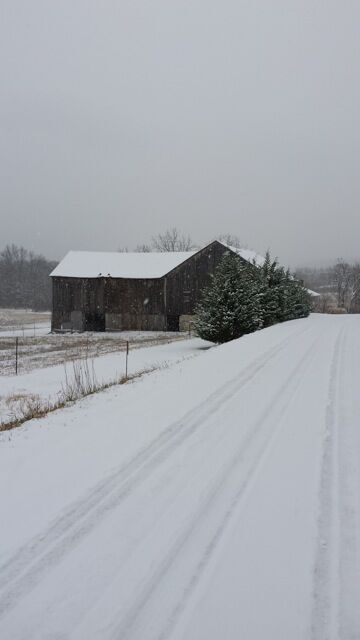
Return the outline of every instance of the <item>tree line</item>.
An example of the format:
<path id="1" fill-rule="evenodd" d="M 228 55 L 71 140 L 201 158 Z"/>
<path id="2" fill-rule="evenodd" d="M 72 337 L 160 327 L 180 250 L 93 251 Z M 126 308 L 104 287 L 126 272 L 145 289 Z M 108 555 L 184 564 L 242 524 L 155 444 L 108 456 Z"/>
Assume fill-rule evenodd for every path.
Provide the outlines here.
<path id="1" fill-rule="evenodd" d="M 0 307 L 29 308 L 36 310 L 46 310 L 51 308 L 51 282 L 48 276 L 57 263 L 27 250 L 23 247 L 12 244 L 7 246 L 0 254 Z M 325 268 L 305 268 L 296 270 L 296 279 L 305 282 L 306 286 L 322 294 L 317 300 L 317 311 L 327 312 L 335 307 L 347 312 L 360 312 L 360 264 L 338 260 L 335 265 Z M 136 246 L 135 251 L 142 252 L 186 251 L 199 249 L 200 245 L 194 243 L 190 236 L 185 234 L 174 227 L 152 237 L 150 243 Z M 230 245 L 236 247 L 245 247 L 239 237 L 231 234 L 224 234 L 216 238 Z M 119 250 L 128 251 L 124 248 Z"/>
<path id="2" fill-rule="evenodd" d="M 263 265 L 259 266 L 244 261 L 234 254 L 227 253 L 213 274 L 210 285 L 204 290 L 202 299 L 196 310 L 195 329 L 198 335 L 203 339 L 218 343 L 223 343 L 240 337 L 245 334 L 285 321 L 309 316 L 311 308 L 310 295 L 301 282 L 293 278 L 289 271 L 281 266 L 267 254 Z"/>
<path id="3" fill-rule="evenodd" d="M 44 256 L 36 254 L 21 246 L 12 244 L 6 246 L 0 253 L 0 308 L 29 308 L 37 311 L 50 310 L 52 305 L 52 289 L 49 275 L 58 263 L 53 260 L 48 260 Z M 198 248 L 193 242 L 190 236 L 182 233 L 177 228 L 173 227 L 153 237 L 149 244 L 138 245 L 135 249 L 136 252 L 148 252 L 153 251 L 157 252 L 176 251 L 183 252 Z M 218 238 L 235 246 L 240 246 L 240 241 L 236 236 L 226 235 Z M 126 247 L 118 251 L 129 251 Z"/>
<path id="4" fill-rule="evenodd" d="M 163 234 L 160 233 L 152 238 L 149 243 L 142 244 L 138 244 L 134 251 L 143 253 L 150 252 L 182 252 L 200 249 L 206 242 L 198 244 L 193 241 L 190 236 L 182 233 L 175 227 L 166 230 Z M 237 235 L 231 234 L 221 234 L 216 237 L 216 239 L 237 248 L 244 248 L 247 246 L 242 243 Z M 122 247 L 118 249 L 121 252 L 127 252 L 130 250 L 126 247 Z M 212 238 L 208 240 L 209 244 L 215 238 Z"/>
<path id="5" fill-rule="evenodd" d="M 41 255 L 38 255 L 21 247 L 14 245 L 8 245 L 0 253 L 0 308 L 30 308 L 36 311 L 50 310 L 51 306 L 51 284 L 49 275 L 57 263 L 46 259 Z"/>

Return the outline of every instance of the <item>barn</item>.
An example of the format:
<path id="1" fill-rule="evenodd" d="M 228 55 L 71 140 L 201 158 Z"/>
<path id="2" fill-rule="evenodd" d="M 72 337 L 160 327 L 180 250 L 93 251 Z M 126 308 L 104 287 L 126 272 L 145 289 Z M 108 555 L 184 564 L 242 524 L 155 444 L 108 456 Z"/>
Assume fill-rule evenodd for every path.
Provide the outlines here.
<path id="1" fill-rule="evenodd" d="M 233 248 L 217 240 L 199 250 L 189 252 L 137 253 L 70 251 L 51 274 L 53 294 L 52 331 L 119 331 L 130 330 L 177 331 L 186 329 L 193 315 L 203 289 L 209 282 L 209 278 L 226 252 L 234 252 L 242 260 L 259 263 L 264 259 L 250 250 Z"/>

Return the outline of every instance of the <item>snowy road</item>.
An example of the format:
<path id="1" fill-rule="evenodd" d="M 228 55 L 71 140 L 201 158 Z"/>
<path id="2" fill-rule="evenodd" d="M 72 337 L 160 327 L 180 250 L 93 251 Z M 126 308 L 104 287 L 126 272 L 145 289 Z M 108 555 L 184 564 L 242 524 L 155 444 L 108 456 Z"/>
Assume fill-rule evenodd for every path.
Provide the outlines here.
<path id="1" fill-rule="evenodd" d="M 358 391 L 360 368 L 360 317 L 315 316 L 262 331 L 150 376 L 128 387 L 108 392 L 48 418 L 1 441 L 0 486 L 9 488 L 1 500 L 0 637 L 6 640 L 126 640 L 218 640 L 264 640 L 352 640 L 360 638 L 360 395 Z"/>

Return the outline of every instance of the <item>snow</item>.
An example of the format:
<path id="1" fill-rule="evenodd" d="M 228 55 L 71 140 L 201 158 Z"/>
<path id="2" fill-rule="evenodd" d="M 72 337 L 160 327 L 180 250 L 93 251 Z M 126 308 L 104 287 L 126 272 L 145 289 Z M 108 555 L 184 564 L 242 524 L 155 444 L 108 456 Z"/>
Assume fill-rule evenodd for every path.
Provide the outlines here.
<path id="1" fill-rule="evenodd" d="M 199 251 L 177 252 L 104 252 L 70 251 L 49 275 L 59 277 L 94 278 L 102 277 L 127 278 L 139 278 L 144 279 L 159 278 L 165 275 Z M 264 263 L 265 258 L 247 249 L 239 249 L 221 242 L 225 246 L 245 259 L 260 266 Z"/>
<path id="2" fill-rule="evenodd" d="M 16 405 L 26 396 L 38 396 L 43 400 L 55 400 L 65 385 L 66 375 L 71 382 L 73 375 L 73 361 L 53 366 L 41 368 L 17 375 L 5 375 L 1 377 L 0 408 L 0 422 L 9 420 Z M 211 343 L 206 342 L 198 338 L 193 338 L 170 343 L 142 348 L 130 348 L 128 359 L 128 371 L 129 375 L 135 374 L 145 370 L 166 366 L 201 353 L 203 349 L 210 347 Z M 122 377 L 125 373 L 125 364 L 126 354 L 124 350 L 97 357 L 89 358 L 89 365 L 91 369 L 93 365 L 96 378 L 99 383 Z M 124 340 L 128 339 L 140 341 L 158 335 L 154 332 L 123 332 L 121 335 Z M 8 401 L 14 397 L 14 402 Z"/>
<path id="3" fill-rule="evenodd" d="M 100 332 L 72 332 L 43 334 L 39 331 L 36 335 L 23 329 L 15 334 L 18 339 L 18 374 L 23 374 L 32 370 L 56 365 L 86 357 L 90 360 L 106 353 L 124 351 L 126 347 L 126 342 L 129 341 L 131 350 L 141 347 L 146 347 L 187 339 L 190 334 L 183 332 L 152 332 L 148 331 Z M 0 376 L 15 375 L 15 362 L 16 344 L 13 332 L 0 332 Z"/>
<path id="4" fill-rule="evenodd" d="M 240 256 L 245 260 L 250 263 L 254 263 L 258 266 L 262 266 L 265 261 L 265 257 L 251 250 L 243 248 L 239 248 L 226 244 L 228 243 L 220 242 L 222 244 L 233 252 Z"/>
<path id="5" fill-rule="evenodd" d="M 50 333 L 51 329 L 51 322 L 46 323 L 42 321 L 41 323 L 25 324 L 20 327 L 18 326 L 13 326 L 12 328 L 4 329 L 0 328 L 0 338 L 19 337 L 33 337 L 44 336 Z"/>
<path id="6" fill-rule="evenodd" d="M 359 378 L 360 316 L 313 315 L 309 318 L 277 325 L 169 366 L 130 384 L 109 390 L 0 437 L 0 480 L 3 491 L 0 506 L 1 535 L 0 568 L 0 637 L 15 640 L 41 640 L 47 638 L 70 638 L 74 640 L 195 640 L 287 638 L 294 640 L 350 639 L 359 636 L 360 544 Z"/>
<path id="7" fill-rule="evenodd" d="M 150 252 L 146 253 L 134 252 L 104 252 L 70 251 L 53 271 L 50 275 L 60 277 L 93 278 L 103 277 L 126 278 L 160 278 L 196 253 L 192 251 L 186 252 Z"/>
<path id="8" fill-rule="evenodd" d="M 4 308 L 0 310 L 0 338 L 20 336 L 18 337 L 46 335 L 50 331 L 51 325 L 51 312 L 34 312 L 28 309 L 8 309 Z"/>
<path id="9" fill-rule="evenodd" d="M 321 294 L 310 289 L 306 289 L 310 296 L 313 297 L 319 297 Z"/>

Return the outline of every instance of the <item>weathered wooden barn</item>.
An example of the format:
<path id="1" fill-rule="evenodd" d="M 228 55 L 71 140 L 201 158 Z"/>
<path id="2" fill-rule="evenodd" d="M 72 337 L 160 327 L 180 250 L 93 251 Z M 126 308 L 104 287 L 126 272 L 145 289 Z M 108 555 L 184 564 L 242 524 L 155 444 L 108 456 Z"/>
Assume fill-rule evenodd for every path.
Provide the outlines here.
<path id="1" fill-rule="evenodd" d="M 236 253 L 240 259 L 248 261 L 262 260 L 261 256 L 247 250 L 235 249 L 217 240 L 197 251 L 177 253 L 133 253 L 69 252 L 51 274 L 53 287 L 52 331 L 101 331 L 110 330 L 114 331 L 133 330 L 176 331 L 183 330 L 188 326 L 203 289 L 209 282 L 209 278 L 225 253 L 230 251 Z"/>

